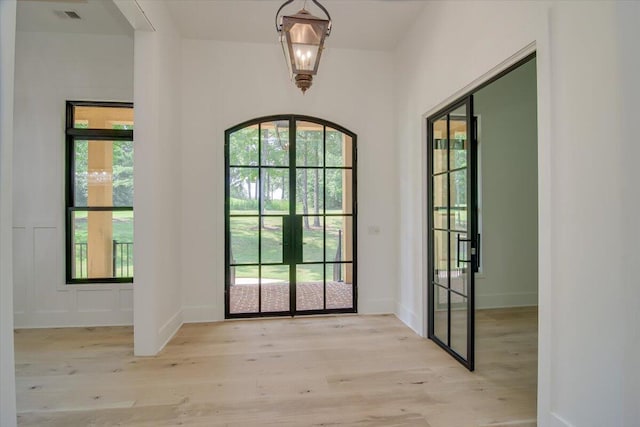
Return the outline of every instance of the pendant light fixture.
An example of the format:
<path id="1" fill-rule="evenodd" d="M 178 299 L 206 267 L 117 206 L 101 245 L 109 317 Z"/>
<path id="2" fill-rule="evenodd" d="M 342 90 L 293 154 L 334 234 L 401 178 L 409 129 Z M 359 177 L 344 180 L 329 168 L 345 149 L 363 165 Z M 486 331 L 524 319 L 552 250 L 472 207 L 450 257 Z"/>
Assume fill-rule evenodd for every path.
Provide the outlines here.
<path id="1" fill-rule="evenodd" d="M 326 14 L 327 20 L 314 16 L 304 8 L 292 15 L 279 16 L 283 8 L 295 0 L 288 0 L 281 5 L 276 14 L 276 28 L 280 36 L 280 40 L 289 69 L 291 77 L 295 79 L 296 85 L 304 93 L 312 84 L 313 75 L 317 74 L 320 59 L 325 39 L 331 32 L 331 18 L 327 10 L 316 0 L 311 0 Z"/>

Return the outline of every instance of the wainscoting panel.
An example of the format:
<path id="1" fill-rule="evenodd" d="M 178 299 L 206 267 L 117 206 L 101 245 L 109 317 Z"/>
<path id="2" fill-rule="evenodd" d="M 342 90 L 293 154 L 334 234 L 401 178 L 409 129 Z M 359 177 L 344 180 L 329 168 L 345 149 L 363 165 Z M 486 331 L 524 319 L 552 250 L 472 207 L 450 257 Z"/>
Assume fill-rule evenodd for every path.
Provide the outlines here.
<path id="1" fill-rule="evenodd" d="M 124 325 L 131 325 L 133 321 L 133 284 L 111 284 L 67 285 L 65 281 L 65 260 L 64 231 L 62 227 L 43 225 L 20 224 L 13 227 L 14 267 L 14 318 L 15 328 L 25 328 Z"/>
<path id="2" fill-rule="evenodd" d="M 29 259 L 28 254 L 31 246 L 29 243 L 28 234 L 25 227 L 15 227 L 13 230 L 13 269 L 14 291 L 13 295 L 14 301 L 14 314 L 19 315 L 24 314 L 28 309 L 28 303 L 29 299 L 27 294 L 30 270 L 23 260 Z"/>
<path id="3" fill-rule="evenodd" d="M 133 311 L 133 289 L 118 289 L 118 299 L 119 303 L 118 307 L 120 311 L 126 312 L 129 311 Z"/>
<path id="4" fill-rule="evenodd" d="M 109 312 L 117 310 L 115 295 L 117 295 L 116 291 L 112 289 L 92 289 L 88 287 L 76 290 L 77 303 L 77 312 Z"/>
<path id="5" fill-rule="evenodd" d="M 53 227 L 33 227 L 33 275 L 34 279 L 33 284 L 35 292 L 35 311 L 41 313 L 56 313 L 67 312 L 71 310 L 71 300 L 69 291 L 65 288 L 57 289 L 58 284 L 63 277 L 64 271 L 64 259 L 61 255 L 61 250 L 57 236 L 58 230 Z"/>

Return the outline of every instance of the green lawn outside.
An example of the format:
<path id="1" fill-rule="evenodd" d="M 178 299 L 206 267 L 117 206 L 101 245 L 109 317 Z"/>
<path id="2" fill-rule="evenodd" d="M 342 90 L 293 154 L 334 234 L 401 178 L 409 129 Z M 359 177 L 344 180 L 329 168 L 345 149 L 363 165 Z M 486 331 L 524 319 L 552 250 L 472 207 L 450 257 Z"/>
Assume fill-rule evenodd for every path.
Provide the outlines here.
<path id="1" fill-rule="evenodd" d="M 105 211 L 104 215 L 112 215 L 113 227 L 113 240 L 122 243 L 133 243 L 133 225 L 134 211 Z M 73 217 L 74 243 L 78 244 L 87 243 L 87 221 L 88 211 L 75 211 Z M 129 277 L 133 276 L 133 257 L 132 247 L 129 248 L 129 256 L 127 259 L 126 248 L 122 254 L 119 250 L 116 255 L 116 269 L 114 277 Z M 85 245 L 83 253 L 80 248 L 75 248 L 75 265 L 74 278 L 87 278 L 87 254 Z"/>
<path id="2" fill-rule="evenodd" d="M 108 212 L 108 211 L 104 214 L 112 214 L 113 222 L 113 240 L 120 242 L 133 242 L 133 223 L 134 211 L 118 211 Z M 73 216 L 74 228 L 74 241 L 77 243 L 87 243 L 87 211 L 75 211 Z"/>
<path id="3" fill-rule="evenodd" d="M 258 263 L 258 243 L 259 217 L 231 217 L 230 221 L 231 231 L 231 246 L 234 263 Z M 262 231 L 262 263 L 282 263 L 282 217 L 266 217 L 264 221 L 264 227 Z M 309 229 L 303 228 L 303 262 L 323 262 L 324 233 L 323 218 L 320 216 L 320 227 L 314 226 L 313 217 L 309 217 Z M 350 222 L 351 217 L 326 217 L 326 261 L 331 263 L 335 260 L 339 237 L 339 230 L 344 229 L 343 219 L 347 218 Z M 315 281 L 323 279 L 323 265 L 297 265 L 297 281 Z M 288 280 L 289 276 L 288 266 L 262 266 L 262 279 Z M 236 267 L 236 278 L 258 278 L 257 267 Z M 333 266 L 329 266 L 332 272 Z"/>
<path id="4" fill-rule="evenodd" d="M 259 219 L 255 217 L 230 217 L 232 239 L 232 253 L 236 263 L 258 263 L 258 239 Z M 262 263 L 282 263 L 282 217 L 265 217 L 262 232 Z M 310 229 L 303 229 L 303 262 L 323 262 L 324 232 L 321 216 L 319 227 L 314 226 L 314 217 L 309 217 Z M 133 242 L 133 211 L 113 211 L 104 214 L 112 214 L 113 222 L 113 240 L 120 242 Z M 326 217 L 326 261 L 331 263 L 335 260 L 339 237 L 339 230 L 344 229 L 343 219 L 351 217 L 331 217 Z M 75 211 L 74 216 L 74 243 L 87 243 L 87 211 Z M 298 265 L 297 270 L 298 281 L 317 281 L 323 279 L 323 265 Z M 262 266 L 262 279 L 289 280 L 289 266 Z M 87 277 L 87 255 L 78 250 L 75 254 L 75 278 Z M 236 278 L 258 278 L 258 267 L 236 267 Z M 126 270 L 127 258 L 123 258 L 119 251 L 116 255 L 116 277 L 127 277 Z M 129 275 L 133 275 L 133 255 L 131 251 L 129 261 Z M 268 213 L 287 215 L 289 211 L 273 211 Z M 334 267 L 327 265 L 327 274 L 330 278 Z M 232 213 L 247 213 L 247 211 L 233 211 Z M 340 213 L 334 210 L 326 213 Z"/>

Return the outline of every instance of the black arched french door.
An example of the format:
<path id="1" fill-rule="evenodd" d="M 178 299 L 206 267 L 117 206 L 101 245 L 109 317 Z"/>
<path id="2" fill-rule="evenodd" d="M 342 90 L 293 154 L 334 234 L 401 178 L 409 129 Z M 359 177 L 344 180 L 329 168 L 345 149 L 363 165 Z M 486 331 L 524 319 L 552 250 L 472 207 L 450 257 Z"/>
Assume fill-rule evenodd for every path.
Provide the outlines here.
<path id="1" fill-rule="evenodd" d="M 356 264 L 357 244 L 356 162 L 357 158 L 356 135 L 338 125 L 312 117 L 293 115 L 277 115 L 250 120 L 227 130 L 225 134 L 225 312 L 226 318 L 352 312 L 357 312 L 357 271 Z"/>

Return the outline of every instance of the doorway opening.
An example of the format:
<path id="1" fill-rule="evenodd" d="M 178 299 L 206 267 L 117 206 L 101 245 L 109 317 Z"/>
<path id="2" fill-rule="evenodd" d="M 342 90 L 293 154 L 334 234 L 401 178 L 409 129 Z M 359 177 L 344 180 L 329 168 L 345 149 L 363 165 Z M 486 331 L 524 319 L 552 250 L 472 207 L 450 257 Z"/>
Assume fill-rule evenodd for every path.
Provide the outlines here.
<path id="1" fill-rule="evenodd" d="M 356 183 L 357 135 L 338 125 L 318 118 L 295 115 L 281 115 L 254 119 L 226 130 L 225 138 L 225 318 L 301 315 L 305 314 L 352 313 L 357 311 L 357 187 Z"/>
<path id="2" fill-rule="evenodd" d="M 528 56 L 427 119 L 428 155 L 428 246 L 429 250 L 428 305 L 428 336 L 470 370 L 475 370 L 477 362 L 490 363 L 498 357 L 510 358 L 523 353 L 533 354 L 533 358 L 523 362 L 525 380 L 536 381 L 538 275 L 537 100 L 535 53 Z"/>

